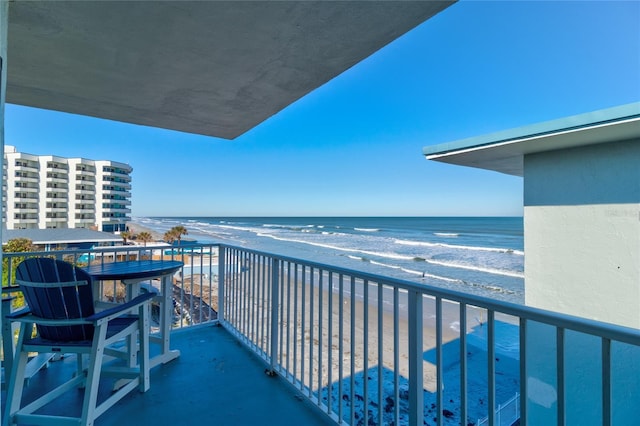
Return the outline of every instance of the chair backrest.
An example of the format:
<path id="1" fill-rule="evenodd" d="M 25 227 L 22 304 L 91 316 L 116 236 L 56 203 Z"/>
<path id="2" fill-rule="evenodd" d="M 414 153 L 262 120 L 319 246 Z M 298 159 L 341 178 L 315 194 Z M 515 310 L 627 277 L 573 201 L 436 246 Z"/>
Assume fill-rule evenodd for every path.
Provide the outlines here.
<path id="1" fill-rule="evenodd" d="M 16 269 L 16 281 L 20 286 L 32 314 L 40 318 L 53 319 L 75 319 L 84 318 L 94 314 L 94 305 L 91 276 L 83 270 L 67 262 L 50 258 L 39 257 L 25 259 Z M 88 340 L 92 339 L 94 327 L 90 325 L 54 326 L 47 326 L 37 325 L 40 337 L 49 340 L 65 342 Z"/>

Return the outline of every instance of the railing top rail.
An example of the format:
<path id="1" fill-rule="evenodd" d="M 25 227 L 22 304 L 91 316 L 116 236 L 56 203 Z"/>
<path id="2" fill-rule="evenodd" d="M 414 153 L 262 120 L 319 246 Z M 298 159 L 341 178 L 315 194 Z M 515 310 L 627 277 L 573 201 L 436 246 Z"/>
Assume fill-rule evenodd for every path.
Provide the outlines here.
<path id="1" fill-rule="evenodd" d="M 187 250 L 186 255 L 190 249 L 198 249 L 208 247 L 218 247 L 220 244 L 210 243 L 200 243 L 196 244 L 191 244 L 183 246 L 157 245 L 148 244 L 147 246 L 134 245 L 120 246 L 108 246 L 96 247 L 89 249 L 77 249 L 79 248 L 60 250 L 21 252 L 3 252 L 3 256 L 10 258 L 12 257 L 66 255 L 71 255 L 101 252 L 125 252 L 159 250 L 178 250 L 180 249 Z"/>
<path id="2" fill-rule="evenodd" d="M 509 315 L 566 329 L 606 338 L 634 345 L 640 347 L 640 329 L 631 328 L 541 309 L 502 301 L 413 282 L 335 266 L 328 265 L 316 262 L 224 244 L 219 244 L 218 246 L 247 252 L 283 261 L 297 264 L 373 282 L 414 292 L 429 296 L 474 306 Z"/>

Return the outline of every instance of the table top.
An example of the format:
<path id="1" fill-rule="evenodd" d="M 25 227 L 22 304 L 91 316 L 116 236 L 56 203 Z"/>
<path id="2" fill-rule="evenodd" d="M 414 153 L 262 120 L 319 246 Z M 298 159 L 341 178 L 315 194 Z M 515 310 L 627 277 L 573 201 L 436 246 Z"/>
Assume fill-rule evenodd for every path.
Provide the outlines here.
<path id="1" fill-rule="evenodd" d="M 174 273 L 184 265 L 183 262 L 171 260 L 138 260 L 132 261 L 113 262 L 91 265 L 83 269 L 91 275 L 94 279 L 100 280 L 144 279 L 157 277 Z"/>

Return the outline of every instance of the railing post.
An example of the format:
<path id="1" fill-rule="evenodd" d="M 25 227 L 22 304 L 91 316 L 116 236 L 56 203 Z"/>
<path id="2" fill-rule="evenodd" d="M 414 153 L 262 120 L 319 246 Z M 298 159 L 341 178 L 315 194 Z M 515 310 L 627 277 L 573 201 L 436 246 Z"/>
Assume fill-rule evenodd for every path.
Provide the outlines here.
<path id="1" fill-rule="evenodd" d="M 409 339 L 409 426 L 420 426 L 424 425 L 423 364 L 423 306 L 422 293 L 415 291 L 408 291 Z"/>
<path id="2" fill-rule="evenodd" d="M 269 375 L 275 375 L 278 351 L 278 315 L 279 305 L 278 301 L 279 297 L 279 270 L 280 264 L 279 260 L 274 258 L 271 262 L 271 320 L 270 343 L 270 368 Z"/>
<path id="3" fill-rule="evenodd" d="M 225 312 L 225 268 L 226 252 L 225 247 L 220 245 L 218 248 L 218 311 L 217 318 L 220 325 L 224 322 L 226 317 Z"/>

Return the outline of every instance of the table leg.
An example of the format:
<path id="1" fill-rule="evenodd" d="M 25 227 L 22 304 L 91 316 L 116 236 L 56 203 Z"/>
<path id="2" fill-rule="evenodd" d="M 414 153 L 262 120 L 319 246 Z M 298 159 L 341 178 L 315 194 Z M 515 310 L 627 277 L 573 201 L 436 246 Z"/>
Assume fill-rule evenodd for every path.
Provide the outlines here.
<path id="1" fill-rule="evenodd" d="M 180 352 L 177 350 L 170 350 L 170 336 L 173 319 L 172 275 L 166 275 L 161 278 L 161 288 L 160 309 L 161 313 L 160 318 L 160 334 L 159 339 L 152 339 L 160 344 L 161 348 L 161 354 L 154 357 L 151 361 L 151 367 L 152 367 L 161 363 L 164 364 L 180 356 Z"/>
<path id="2" fill-rule="evenodd" d="M 137 349 L 138 347 L 137 336 L 134 334 L 128 336 L 127 341 L 128 357 L 127 361 L 130 368 L 132 368 L 137 365 L 138 361 L 137 356 Z M 126 292 L 126 300 L 129 301 L 136 297 L 140 292 L 140 281 L 129 281 L 125 282 L 123 279 L 123 284 L 125 284 Z"/>

